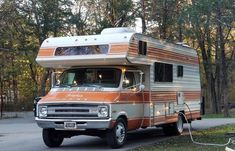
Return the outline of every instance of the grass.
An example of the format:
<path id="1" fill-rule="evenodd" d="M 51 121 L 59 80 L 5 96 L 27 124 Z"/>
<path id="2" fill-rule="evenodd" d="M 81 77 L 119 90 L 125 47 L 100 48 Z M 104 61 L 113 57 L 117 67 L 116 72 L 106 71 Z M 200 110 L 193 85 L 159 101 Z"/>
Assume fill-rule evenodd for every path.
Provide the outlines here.
<path id="1" fill-rule="evenodd" d="M 225 147 L 205 146 L 197 145 L 192 143 L 190 138 L 189 135 L 181 135 L 183 136 L 179 136 L 173 137 L 167 140 L 162 141 L 157 143 L 152 146 L 142 147 L 135 150 L 136 151 L 224 151 Z M 227 134 L 233 132 L 235 133 L 235 125 L 224 125 L 226 126 L 222 126 L 209 129 L 200 131 L 194 131 L 193 133 L 193 137 L 195 141 L 206 143 L 216 143 L 223 144 L 227 143 L 228 139 L 232 136 Z M 235 144 L 231 144 L 226 147 L 232 148 L 230 149 L 235 149 Z M 235 137 L 234 135 L 233 133 L 233 137 Z"/>
<path id="2" fill-rule="evenodd" d="M 223 114 L 223 113 L 219 114 L 207 114 L 203 115 L 202 119 L 203 118 L 225 118 Z M 230 112 L 230 117 L 227 118 L 235 118 L 235 110 L 233 109 L 234 110 L 230 110 L 230 111 L 229 114 Z"/>

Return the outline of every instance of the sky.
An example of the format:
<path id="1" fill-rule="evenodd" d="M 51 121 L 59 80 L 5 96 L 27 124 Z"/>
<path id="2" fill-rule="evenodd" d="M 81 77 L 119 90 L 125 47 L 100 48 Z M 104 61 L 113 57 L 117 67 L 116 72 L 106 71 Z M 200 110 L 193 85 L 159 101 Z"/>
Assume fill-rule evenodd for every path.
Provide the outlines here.
<path id="1" fill-rule="evenodd" d="M 142 33 L 142 23 L 141 18 L 136 18 L 135 25 L 135 27 L 133 29 L 138 33 Z"/>

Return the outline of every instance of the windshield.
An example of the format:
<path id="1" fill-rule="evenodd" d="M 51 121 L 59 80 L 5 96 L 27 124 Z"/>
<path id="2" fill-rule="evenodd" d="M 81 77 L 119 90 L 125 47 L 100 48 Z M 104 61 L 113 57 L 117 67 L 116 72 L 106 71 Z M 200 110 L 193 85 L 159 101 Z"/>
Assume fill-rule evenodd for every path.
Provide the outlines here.
<path id="1" fill-rule="evenodd" d="M 112 68 L 81 68 L 79 69 L 74 69 L 66 70 L 61 76 L 57 82 L 56 86 L 59 87 L 71 86 L 76 87 L 104 87 L 115 88 L 119 87 L 121 75 L 121 70 Z"/>

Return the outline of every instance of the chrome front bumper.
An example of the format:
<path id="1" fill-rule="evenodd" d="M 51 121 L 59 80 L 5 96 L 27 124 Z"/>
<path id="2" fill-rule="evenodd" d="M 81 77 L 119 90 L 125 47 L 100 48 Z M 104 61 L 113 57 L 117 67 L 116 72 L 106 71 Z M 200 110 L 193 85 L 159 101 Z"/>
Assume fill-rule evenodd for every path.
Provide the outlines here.
<path id="1" fill-rule="evenodd" d="M 66 119 L 41 119 L 37 117 L 35 119 L 39 127 L 44 128 L 54 128 L 60 130 L 64 130 L 64 122 L 76 122 L 77 124 L 77 130 L 95 129 L 107 129 L 111 128 L 112 125 L 111 118 L 107 119 L 97 119 L 93 120 L 93 119 L 86 120 Z"/>

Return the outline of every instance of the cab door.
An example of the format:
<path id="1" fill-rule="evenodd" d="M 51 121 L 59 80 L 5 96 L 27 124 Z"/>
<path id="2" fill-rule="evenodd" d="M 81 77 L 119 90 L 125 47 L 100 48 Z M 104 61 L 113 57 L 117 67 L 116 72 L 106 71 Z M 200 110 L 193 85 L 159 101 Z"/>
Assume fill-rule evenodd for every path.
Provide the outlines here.
<path id="1" fill-rule="evenodd" d="M 142 83 L 140 71 L 125 71 L 123 75 L 121 97 L 125 106 L 125 112 L 127 113 L 128 123 L 128 129 L 136 129 L 141 127 L 143 123 L 144 113 L 144 109 L 143 94 L 141 88 Z"/>

